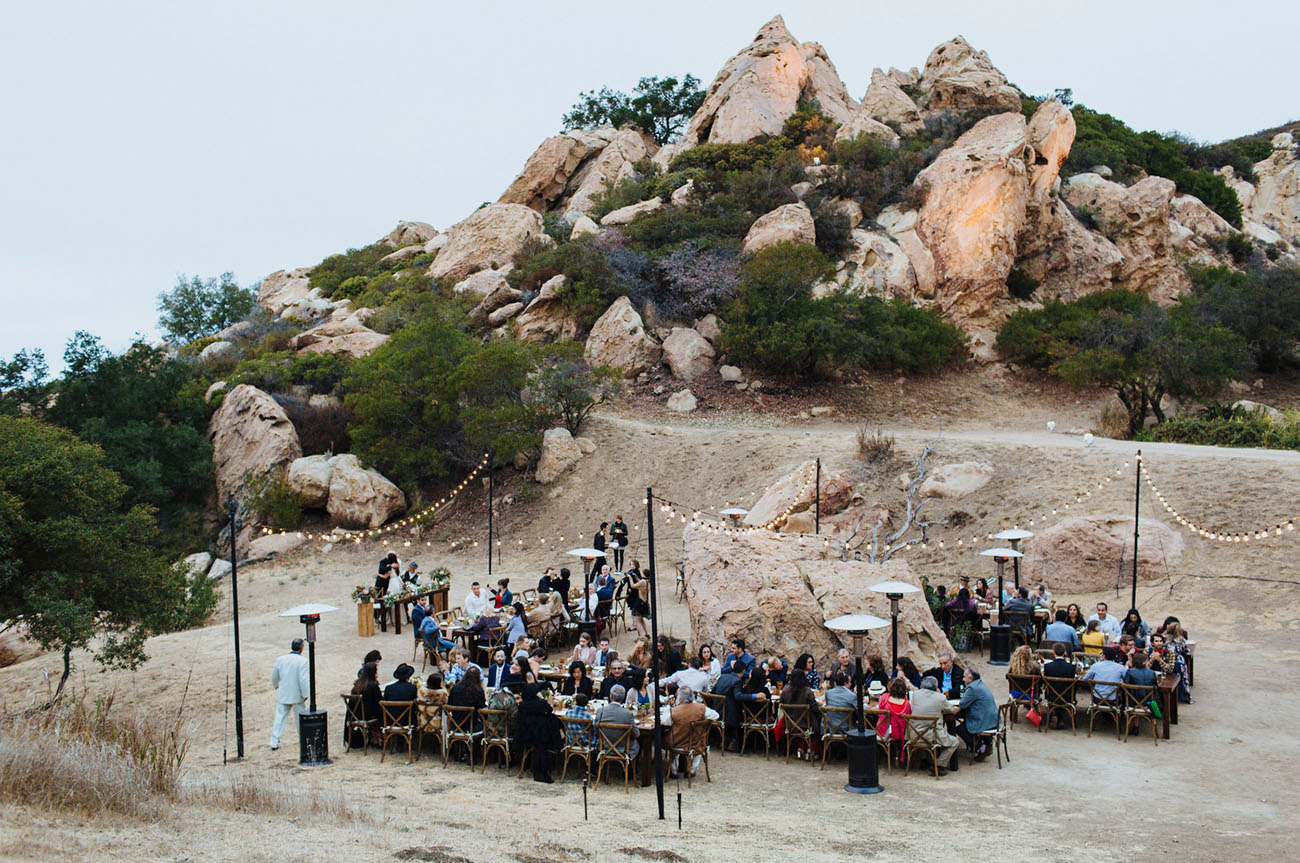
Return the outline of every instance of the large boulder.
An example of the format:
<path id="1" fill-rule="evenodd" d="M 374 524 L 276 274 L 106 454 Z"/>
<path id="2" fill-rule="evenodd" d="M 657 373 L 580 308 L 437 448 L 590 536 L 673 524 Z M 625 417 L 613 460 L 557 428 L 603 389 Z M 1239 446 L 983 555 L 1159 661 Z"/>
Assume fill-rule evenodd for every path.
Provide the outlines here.
<path id="1" fill-rule="evenodd" d="M 953 499 L 963 497 L 985 486 L 995 474 L 994 468 L 985 462 L 962 462 L 941 466 L 934 469 L 928 474 L 918 490 L 920 496 Z"/>
<path id="2" fill-rule="evenodd" d="M 301 498 L 304 506 L 311 508 L 325 508 L 328 500 L 332 470 L 329 455 L 314 455 L 298 458 L 291 462 L 286 473 L 286 479 L 291 490 Z"/>
<path id="3" fill-rule="evenodd" d="M 603 365 L 619 369 L 627 379 L 659 366 L 662 358 L 662 348 L 645 329 L 642 318 L 627 297 L 619 297 L 594 324 L 585 344 L 584 357 L 591 366 Z"/>
<path id="4" fill-rule="evenodd" d="M 552 242 L 543 230 L 541 215 L 528 207 L 520 204 L 498 203 L 485 206 L 448 230 L 449 236 L 430 268 L 429 275 L 435 279 L 449 277 L 458 281 L 476 269 L 502 267 L 510 263 L 529 241 Z"/>
<path id="5" fill-rule="evenodd" d="M 524 293 L 520 290 L 511 287 L 503 278 L 500 283 L 485 295 L 475 308 L 470 313 L 471 317 L 478 318 L 486 317 L 502 307 L 522 301 Z"/>
<path id="6" fill-rule="evenodd" d="M 892 147 L 897 147 L 900 142 L 900 137 L 891 127 L 869 116 L 865 110 L 859 108 L 849 119 L 837 129 L 835 137 L 836 141 L 853 140 L 864 134 L 877 138 Z"/>
<path id="7" fill-rule="evenodd" d="M 744 520 L 745 524 L 752 527 L 770 526 L 780 528 L 783 518 L 805 512 L 812 512 L 818 497 L 815 461 L 808 461 L 767 488 L 762 496 L 754 502 Z M 853 498 L 855 487 L 854 479 L 847 473 L 831 474 L 827 472 L 822 475 L 820 494 L 820 511 L 823 516 L 829 516 L 843 509 Z"/>
<path id="8" fill-rule="evenodd" d="M 1273 151 L 1271 155 L 1252 166 L 1258 182 L 1249 202 L 1243 201 L 1244 217 L 1275 231 L 1293 243 L 1300 244 L 1300 153 L 1293 135 L 1287 131 L 1275 135 L 1271 140 Z"/>
<path id="9" fill-rule="evenodd" d="M 936 47 L 927 59 L 919 86 L 923 94 L 924 107 L 931 111 L 948 109 L 963 110 L 975 108 L 992 108 L 1019 113 L 1021 106 L 1021 94 L 990 61 L 986 52 L 977 50 L 959 36 Z"/>
<path id="10" fill-rule="evenodd" d="M 1033 298 L 1043 302 L 1054 299 L 1068 301 L 1113 286 L 1124 263 L 1124 255 L 1109 239 L 1083 226 L 1064 202 L 1052 196 L 1049 218 L 1054 227 L 1044 241 L 1037 242 L 1016 264 L 1024 274 L 1038 283 Z M 1022 240 L 1027 233 L 1022 231 Z"/>
<path id="11" fill-rule="evenodd" d="M 567 429 L 558 427 L 547 430 L 544 434 L 535 478 L 539 483 L 550 483 L 572 467 L 582 458 L 581 450 Z"/>
<path id="12" fill-rule="evenodd" d="M 381 526 L 391 518 L 406 510 L 406 497 L 399 488 L 376 470 L 363 468 L 355 454 L 341 454 L 330 459 L 329 493 L 326 508 L 333 524 L 349 528 L 373 528 Z"/>
<path id="13" fill-rule="evenodd" d="M 662 347 L 663 360 L 676 378 L 688 381 L 711 370 L 716 351 L 696 329 L 675 327 L 664 341 Z"/>
<path id="14" fill-rule="evenodd" d="M 272 559 L 299 547 L 308 540 L 297 531 L 282 533 L 273 533 L 260 536 L 250 541 L 246 559 L 248 563 L 258 562 Z"/>
<path id="15" fill-rule="evenodd" d="M 307 298 L 311 292 L 309 277 L 312 267 L 290 270 L 279 270 L 267 276 L 260 282 L 258 290 L 258 303 L 273 316 L 279 316 L 288 308 L 296 305 Z"/>
<path id="16" fill-rule="evenodd" d="M 655 155 L 659 148 L 652 137 L 634 128 L 625 128 L 614 133 L 606 146 L 596 155 L 587 161 L 573 176 L 568 185 L 567 199 L 562 205 L 567 211 L 588 212 L 592 209 L 594 197 L 623 181 L 636 176 L 635 163 Z"/>
<path id="17" fill-rule="evenodd" d="M 615 131 L 611 126 L 590 130 L 574 130 L 547 138 L 528 159 L 520 173 L 500 197 L 499 203 L 524 205 L 542 213 L 563 196 L 571 179 L 585 160 L 603 150 L 613 137 Z"/>
<path id="18" fill-rule="evenodd" d="M 807 206 L 801 202 L 782 205 L 758 218 L 751 226 L 743 241 L 743 252 L 752 253 L 769 246 L 784 242 L 811 244 L 815 243 L 816 236 L 813 216 Z"/>
<path id="19" fill-rule="evenodd" d="M 905 561 L 892 561 L 881 565 L 821 558 L 822 543 L 804 544 L 768 531 L 752 531 L 730 536 L 688 525 L 683 532 L 686 598 L 690 616 L 692 642 L 725 645 L 733 638 L 743 637 L 751 654 L 794 656 L 806 651 L 813 654 L 819 668 L 826 668 L 838 648 L 852 646 L 852 637 L 825 629 L 826 621 L 843 614 L 867 612 L 889 620 L 890 601 L 869 586 L 889 579 L 920 585 Z M 899 651 L 925 669 L 939 651 L 951 648 L 927 607 L 922 592 L 904 595 L 899 620 Z M 865 650 L 889 655 L 890 629 L 884 627 L 869 634 Z"/>
<path id="20" fill-rule="evenodd" d="M 877 68 L 873 70 L 870 83 L 861 103 L 861 111 L 868 116 L 882 123 L 895 125 L 903 134 L 914 135 L 924 128 L 921 112 L 915 103 L 901 88 L 896 79 Z"/>
<path id="21" fill-rule="evenodd" d="M 1128 187 L 1106 180 L 1094 173 L 1073 175 L 1063 186 L 1062 194 L 1070 204 L 1089 213 L 1105 236 L 1113 242 L 1124 258 L 1118 276 L 1119 283 L 1128 289 L 1145 293 L 1159 302 L 1169 303 L 1190 286 L 1190 282 L 1173 249 L 1171 239 L 1170 208 L 1175 192 L 1174 181 L 1151 175 Z"/>
<path id="22" fill-rule="evenodd" d="M 417 221 L 399 221 L 394 229 L 379 241 L 395 249 L 417 245 L 422 246 L 439 235 L 438 230 L 428 223 Z"/>
<path id="23" fill-rule="evenodd" d="M 245 477 L 261 475 L 272 468 L 285 466 L 303 454 L 296 430 L 281 407 L 270 395 L 250 385 L 240 384 L 229 391 L 209 422 L 209 436 L 212 441 L 218 501 L 225 501 L 228 495 L 243 496 Z"/>
<path id="24" fill-rule="evenodd" d="M 211 343 L 205 346 L 196 359 L 201 363 L 215 363 L 227 361 L 232 363 L 238 359 L 240 353 L 238 348 L 232 342 L 223 340 Z"/>
<path id="25" fill-rule="evenodd" d="M 1048 99 L 1040 105 L 1027 125 L 1026 138 L 1033 158 L 1029 166 L 1029 184 L 1026 214 L 1018 241 L 1018 252 L 1023 257 L 1033 255 L 1045 246 L 1062 231 L 1058 210 L 1055 188 L 1060 169 L 1068 156 L 1077 128 L 1072 113 L 1057 99 Z"/>
<path id="26" fill-rule="evenodd" d="M 180 561 L 180 564 L 186 572 L 199 575 L 206 575 L 213 563 L 213 555 L 208 552 L 204 551 L 194 553 L 187 556 Z"/>
<path id="27" fill-rule="evenodd" d="M 505 273 L 500 270 L 491 268 L 477 271 L 468 275 L 453 285 L 453 292 L 459 294 L 473 293 L 487 297 L 509 288 Z"/>
<path id="28" fill-rule="evenodd" d="M 692 117 L 680 141 L 672 147 L 660 151 L 655 161 L 666 164 L 671 155 L 702 143 L 741 143 L 779 134 L 786 119 L 795 112 L 801 99 L 813 102 L 838 122 L 846 122 L 856 106 L 820 45 L 813 43 L 798 44 L 788 31 L 781 16 L 777 16 L 763 26 L 752 43 L 728 61 L 712 82 L 701 106 Z"/>
<path id="29" fill-rule="evenodd" d="M 885 232 L 855 228 L 850 233 L 851 245 L 843 255 L 837 271 L 836 281 L 843 290 L 854 294 L 911 299 L 917 287 L 916 274 L 907 255 L 895 239 Z"/>
<path id="30" fill-rule="evenodd" d="M 1025 545 L 1021 577 L 1036 582 L 1046 582 L 1055 592 L 1070 594 L 1094 592 L 1127 583 L 1131 580 L 1134 524 L 1132 516 L 1106 514 L 1066 518 L 1044 529 Z M 1181 564 L 1184 545 L 1183 535 L 1161 522 L 1144 518 L 1141 523 L 1138 550 L 1138 577 L 1150 580 L 1163 579 Z"/>
<path id="31" fill-rule="evenodd" d="M 371 330 L 354 315 L 340 320 L 330 319 L 291 338 L 289 345 L 301 354 L 313 353 L 345 356 L 354 359 L 366 356 L 384 344 L 390 336 Z"/>
<path id="32" fill-rule="evenodd" d="M 619 226 L 627 224 L 642 216 L 656 211 L 663 208 L 664 204 L 661 198 L 653 198 L 619 208 L 605 215 L 601 220 L 601 226 Z"/>
<path id="33" fill-rule="evenodd" d="M 925 191 L 925 201 L 917 216 L 916 232 L 933 256 L 937 271 L 940 309 L 953 320 L 966 321 L 989 317 L 995 302 L 1006 295 L 1005 283 L 1017 255 L 1017 237 L 1025 216 L 1028 188 L 1026 125 L 1024 117 L 1019 112 L 999 114 L 982 119 L 942 153 L 915 180 Z"/>
<path id="34" fill-rule="evenodd" d="M 564 275 L 556 275 L 544 283 L 538 295 L 511 323 L 516 338 L 530 343 L 541 344 L 557 341 L 576 339 L 581 331 L 575 313 L 565 305 L 559 295 L 560 290 L 569 282 Z"/>

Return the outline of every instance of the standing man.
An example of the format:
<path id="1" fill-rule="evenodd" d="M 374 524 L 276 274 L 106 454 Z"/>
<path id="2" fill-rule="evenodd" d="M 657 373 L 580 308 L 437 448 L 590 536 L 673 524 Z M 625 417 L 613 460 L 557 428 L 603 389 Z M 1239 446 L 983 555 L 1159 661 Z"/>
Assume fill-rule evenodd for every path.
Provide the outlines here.
<path id="1" fill-rule="evenodd" d="M 272 687 L 277 689 L 277 706 L 270 739 L 270 750 L 278 750 L 285 722 L 291 710 L 296 716 L 303 712 L 305 702 L 309 695 L 310 689 L 308 660 L 302 656 L 303 638 L 294 638 L 291 643 L 291 652 L 281 656 L 274 664 L 271 681 Z"/>
<path id="2" fill-rule="evenodd" d="M 599 529 L 593 538 L 592 548 L 603 552 L 607 550 L 608 541 L 607 532 L 608 526 L 608 522 L 601 522 Z M 606 556 L 601 556 L 602 563 L 607 560 Z"/>
<path id="3" fill-rule="evenodd" d="M 628 528 L 621 515 L 616 517 L 614 522 L 610 529 L 611 539 L 611 546 L 614 550 L 614 569 L 622 572 L 624 560 L 624 551 L 627 547 L 629 533 Z"/>

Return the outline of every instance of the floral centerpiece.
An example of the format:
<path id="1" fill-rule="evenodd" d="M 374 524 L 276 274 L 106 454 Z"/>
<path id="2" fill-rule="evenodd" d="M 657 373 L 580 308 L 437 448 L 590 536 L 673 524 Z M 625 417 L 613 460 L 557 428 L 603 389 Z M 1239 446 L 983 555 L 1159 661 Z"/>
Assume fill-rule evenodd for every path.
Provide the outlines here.
<path id="1" fill-rule="evenodd" d="M 373 589 L 359 584 L 354 590 L 351 595 L 352 600 L 357 604 L 361 604 L 374 602 L 375 598 Z"/>
<path id="2" fill-rule="evenodd" d="M 442 589 L 450 587 L 451 573 L 449 569 L 445 567 L 439 567 L 430 571 L 429 576 L 429 587 L 432 589 Z"/>

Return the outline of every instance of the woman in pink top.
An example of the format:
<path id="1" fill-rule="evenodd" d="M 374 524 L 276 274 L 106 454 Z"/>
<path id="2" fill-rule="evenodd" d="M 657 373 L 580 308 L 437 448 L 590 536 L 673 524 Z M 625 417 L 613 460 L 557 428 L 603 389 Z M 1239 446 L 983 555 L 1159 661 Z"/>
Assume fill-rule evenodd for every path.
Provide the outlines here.
<path id="1" fill-rule="evenodd" d="M 895 741 L 904 741 L 906 732 L 907 717 L 911 712 L 907 682 L 901 676 L 893 679 L 890 683 L 887 696 L 880 701 L 880 710 L 887 712 L 879 716 L 876 731 L 880 738 Z"/>

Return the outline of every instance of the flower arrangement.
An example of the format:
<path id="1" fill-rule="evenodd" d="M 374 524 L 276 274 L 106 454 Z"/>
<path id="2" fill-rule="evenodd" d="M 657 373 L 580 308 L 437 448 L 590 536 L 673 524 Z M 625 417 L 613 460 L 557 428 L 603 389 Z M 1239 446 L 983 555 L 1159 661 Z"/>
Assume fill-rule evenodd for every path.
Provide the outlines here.
<path id="1" fill-rule="evenodd" d="M 433 589 L 450 588 L 451 572 L 447 567 L 439 567 L 429 571 L 430 587 Z"/>
<path id="2" fill-rule="evenodd" d="M 357 604 L 361 604 L 373 602 L 375 598 L 372 588 L 367 587 L 363 585 L 358 585 L 354 590 L 351 595 L 352 600 Z"/>

